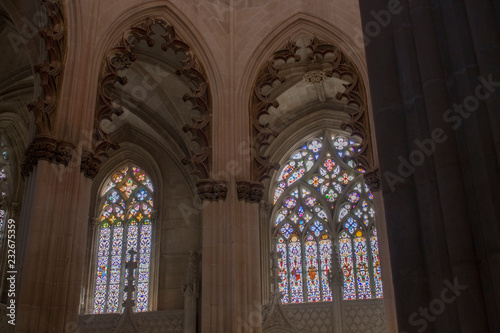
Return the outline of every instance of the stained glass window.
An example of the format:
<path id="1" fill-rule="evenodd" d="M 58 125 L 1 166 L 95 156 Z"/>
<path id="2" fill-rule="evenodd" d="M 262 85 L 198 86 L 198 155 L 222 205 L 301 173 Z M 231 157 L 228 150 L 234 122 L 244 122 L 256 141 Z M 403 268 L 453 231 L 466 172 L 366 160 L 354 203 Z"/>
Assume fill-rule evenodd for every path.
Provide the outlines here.
<path id="1" fill-rule="evenodd" d="M 136 311 L 147 311 L 149 300 L 150 269 L 152 236 L 151 214 L 153 207 L 153 186 L 149 177 L 140 167 L 128 165 L 115 171 L 107 181 L 101 194 L 102 207 L 99 219 L 99 226 L 97 250 L 97 260 L 95 282 L 94 305 L 94 313 L 113 313 L 122 311 L 122 304 L 125 298 L 124 287 L 127 283 L 125 265 L 126 261 L 130 259 L 128 249 L 134 249 L 138 254 L 138 268 L 135 274 L 137 287 L 134 295 L 136 302 Z"/>
<path id="2" fill-rule="evenodd" d="M 382 298 L 383 294 L 377 234 L 375 226 L 375 213 L 372 194 L 364 183 L 363 174 L 366 168 L 357 161 L 356 156 L 359 145 L 357 138 L 344 135 L 325 133 L 324 137 L 315 137 L 296 149 L 285 162 L 277 174 L 274 185 L 274 207 L 272 221 L 272 227 L 280 279 L 278 289 L 283 295 L 282 302 L 286 304 L 293 303 L 331 301 L 333 297 L 340 297 L 345 300 Z M 336 296 L 332 291 L 330 278 L 333 272 L 343 283 L 342 294 Z"/>

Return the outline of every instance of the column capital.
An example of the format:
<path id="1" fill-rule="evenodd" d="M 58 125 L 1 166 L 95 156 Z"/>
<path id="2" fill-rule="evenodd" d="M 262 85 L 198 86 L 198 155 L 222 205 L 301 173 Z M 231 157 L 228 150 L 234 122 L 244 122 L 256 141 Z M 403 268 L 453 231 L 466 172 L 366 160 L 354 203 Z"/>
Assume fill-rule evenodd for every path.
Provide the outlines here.
<path id="1" fill-rule="evenodd" d="M 82 152 L 80 170 L 87 178 L 94 179 L 98 172 L 100 167 L 101 162 L 102 161 L 97 158 L 93 152 L 83 150 Z"/>
<path id="2" fill-rule="evenodd" d="M 259 209 L 260 211 L 265 213 L 268 214 L 270 213 L 273 207 L 274 206 L 270 203 L 265 201 L 261 201 L 259 204 Z"/>
<path id="3" fill-rule="evenodd" d="M 227 195 L 228 185 L 227 181 L 219 180 L 206 179 L 198 181 L 197 185 L 197 193 L 201 200 L 207 200 L 212 201 L 225 200 Z"/>
<path id="4" fill-rule="evenodd" d="M 381 184 L 380 173 L 379 169 L 373 169 L 372 171 L 366 172 L 363 176 L 365 183 L 369 188 L 371 192 L 376 192 L 380 190 L 381 188 Z"/>
<path id="5" fill-rule="evenodd" d="M 11 216 L 16 217 L 19 212 L 19 208 L 20 204 L 17 202 L 12 202 L 10 205 L 10 210 Z"/>
<path id="6" fill-rule="evenodd" d="M 61 140 L 59 141 L 49 136 L 39 136 L 34 139 L 26 150 L 21 172 L 24 177 L 28 176 L 29 174 L 38 163 L 39 160 L 46 160 L 52 163 L 57 163 L 65 165 L 63 166 L 68 166 L 76 147 L 70 142 Z"/>
<path id="7" fill-rule="evenodd" d="M 92 229 L 96 229 L 98 227 L 99 223 L 99 222 L 98 218 L 89 218 L 89 224 Z"/>
<path id="8" fill-rule="evenodd" d="M 264 185 L 260 182 L 241 181 L 237 181 L 237 192 L 239 200 L 244 200 L 248 202 L 260 203 L 263 197 L 264 193 Z"/>

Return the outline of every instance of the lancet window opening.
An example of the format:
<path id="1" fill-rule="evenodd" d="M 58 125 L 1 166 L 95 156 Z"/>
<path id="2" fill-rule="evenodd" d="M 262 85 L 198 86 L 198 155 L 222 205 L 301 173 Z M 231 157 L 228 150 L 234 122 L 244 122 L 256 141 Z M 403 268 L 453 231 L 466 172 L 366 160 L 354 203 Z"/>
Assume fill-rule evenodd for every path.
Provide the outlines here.
<path id="1" fill-rule="evenodd" d="M 337 274 L 339 266 L 342 273 L 342 300 L 383 298 L 378 241 L 372 193 L 364 182 L 363 175 L 366 171 L 354 158 L 360 139 L 356 137 L 327 131 L 321 136 L 308 140 L 304 145 L 297 147 L 282 166 L 275 179 L 274 188 L 274 206 L 271 226 L 277 254 L 277 263 L 281 280 L 278 284 L 283 304 L 331 301 L 336 291 L 331 288 L 330 273 Z"/>

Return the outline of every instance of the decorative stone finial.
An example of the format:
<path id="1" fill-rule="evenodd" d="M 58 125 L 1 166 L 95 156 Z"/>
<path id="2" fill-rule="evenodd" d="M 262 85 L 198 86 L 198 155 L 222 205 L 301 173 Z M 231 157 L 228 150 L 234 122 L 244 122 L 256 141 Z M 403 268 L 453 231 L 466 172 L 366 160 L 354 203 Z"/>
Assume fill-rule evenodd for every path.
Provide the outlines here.
<path id="1" fill-rule="evenodd" d="M 303 77 L 304 81 L 309 84 L 317 85 L 322 83 L 325 81 L 326 77 L 326 73 L 322 70 L 312 70 L 307 72 L 306 72 Z"/>
<path id="2" fill-rule="evenodd" d="M 379 169 L 376 169 L 365 173 L 363 176 L 365 183 L 369 188 L 371 192 L 375 192 L 380 190 L 381 188 L 381 184 L 380 173 Z"/>

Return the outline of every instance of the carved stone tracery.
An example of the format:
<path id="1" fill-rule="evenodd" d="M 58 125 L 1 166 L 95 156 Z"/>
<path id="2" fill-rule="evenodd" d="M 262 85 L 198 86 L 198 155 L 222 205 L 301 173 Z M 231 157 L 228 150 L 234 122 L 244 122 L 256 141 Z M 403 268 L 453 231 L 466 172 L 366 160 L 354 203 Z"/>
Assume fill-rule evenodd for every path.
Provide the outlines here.
<path id="1" fill-rule="evenodd" d="M 34 71 L 39 75 L 42 91 L 37 100 L 27 105 L 28 109 L 34 113 L 36 129 L 36 136 L 27 149 L 25 154 L 25 158 L 21 167 L 21 174 L 25 177 L 30 173 L 37 164 L 40 159 L 58 163 L 68 166 L 73 155 L 74 145 L 70 143 L 62 141 L 58 141 L 52 137 L 53 134 L 59 89 L 62 83 L 62 72 L 66 42 L 66 35 L 63 11 L 63 5 L 61 0 L 39 0 L 42 4 L 48 18 L 46 26 L 39 31 L 40 35 L 44 41 L 46 56 L 44 62 L 34 66 Z"/>
<path id="2" fill-rule="evenodd" d="M 38 100 L 28 105 L 28 108 L 35 114 L 35 123 L 37 127 L 37 131 L 39 135 L 48 135 L 52 133 L 54 124 L 59 89 L 62 81 L 62 66 L 66 44 L 65 31 L 62 0 L 39 0 L 43 5 L 46 11 L 48 18 L 48 25 L 40 31 L 40 35 L 44 39 L 47 58 L 44 62 L 35 66 L 35 72 L 39 74 L 40 78 L 40 84 L 42 88 L 42 93 Z"/>
<path id="3" fill-rule="evenodd" d="M 372 171 L 366 172 L 363 176 L 365 183 L 369 188 L 371 192 L 375 192 L 380 190 L 381 188 L 381 184 L 380 173 L 379 169 L 377 169 Z"/>
<path id="4" fill-rule="evenodd" d="M 190 297 L 199 298 L 199 287 L 200 277 L 199 266 L 199 262 L 201 255 L 201 250 L 197 251 L 191 251 L 190 253 L 187 274 L 182 286 L 183 294 L 184 292 L 185 297 Z"/>
<path id="5" fill-rule="evenodd" d="M 193 109 L 201 115 L 191 123 L 184 126 L 182 131 L 191 133 L 194 141 L 199 145 L 200 149 L 198 153 L 191 151 L 189 156 L 182 159 L 183 163 L 192 167 L 192 173 L 197 175 L 199 179 L 206 179 L 209 175 L 211 149 L 210 142 L 211 138 L 210 125 L 210 100 L 208 84 L 202 67 L 190 48 L 176 33 L 173 26 L 160 19 L 148 18 L 140 24 L 125 32 L 119 44 L 107 53 L 101 73 L 98 90 L 98 103 L 95 119 L 94 158 L 107 158 L 109 149 L 115 150 L 119 148 L 118 144 L 111 141 L 107 132 L 101 125 L 102 120 L 111 120 L 112 115 L 121 115 L 124 111 L 119 107 L 114 107 L 113 102 L 112 91 L 116 83 L 124 85 L 128 82 L 126 77 L 120 76 L 119 72 L 129 68 L 136 59 L 134 48 L 142 40 L 147 42 L 148 47 L 153 47 L 155 42 L 152 37 L 154 33 L 152 27 L 158 24 L 166 33 L 160 36 L 166 41 L 160 46 L 163 51 L 173 50 L 176 54 L 181 51 L 186 57 L 179 64 L 175 71 L 176 75 L 183 77 L 188 81 L 191 93 L 183 96 L 185 102 L 191 102 Z"/>
<path id="6" fill-rule="evenodd" d="M 80 171 L 84 173 L 85 176 L 91 179 L 92 179 L 97 175 L 101 162 L 102 161 L 95 157 L 95 155 L 91 152 L 83 150 L 82 154 L 81 159 Z"/>
<path id="7" fill-rule="evenodd" d="M 279 135 L 279 131 L 271 127 L 269 121 L 263 120 L 269 113 L 271 107 L 278 108 L 279 104 L 277 100 L 269 91 L 271 87 L 275 87 L 302 74 L 303 79 L 314 84 L 321 84 L 324 79 L 333 77 L 348 78 L 349 83 L 343 83 L 344 91 L 336 93 L 336 99 L 344 101 L 348 105 L 356 106 L 356 111 L 349 114 L 351 120 L 341 124 L 341 129 L 351 131 L 351 135 L 359 136 L 362 140 L 357 151 L 350 157 L 366 169 L 370 169 L 372 162 L 372 154 L 370 146 L 370 141 L 368 117 L 366 110 L 366 101 L 365 90 L 358 71 L 354 64 L 336 47 L 314 36 L 308 45 L 298 45 L 297 40 L 289 40 L 283 49 L 274 53 L 258 76 L 251 102 L 251 114 L 254 155 L 252 170 L 252 178 L 257 181 L 262 181 L 270 177 L 271 171 L 278 169 L 280 165 L 271 162 L 267 149 L 270 145 L 273 139 Z M 303 71 L 287 71 L 292 65 L 303 66 Z"/>

